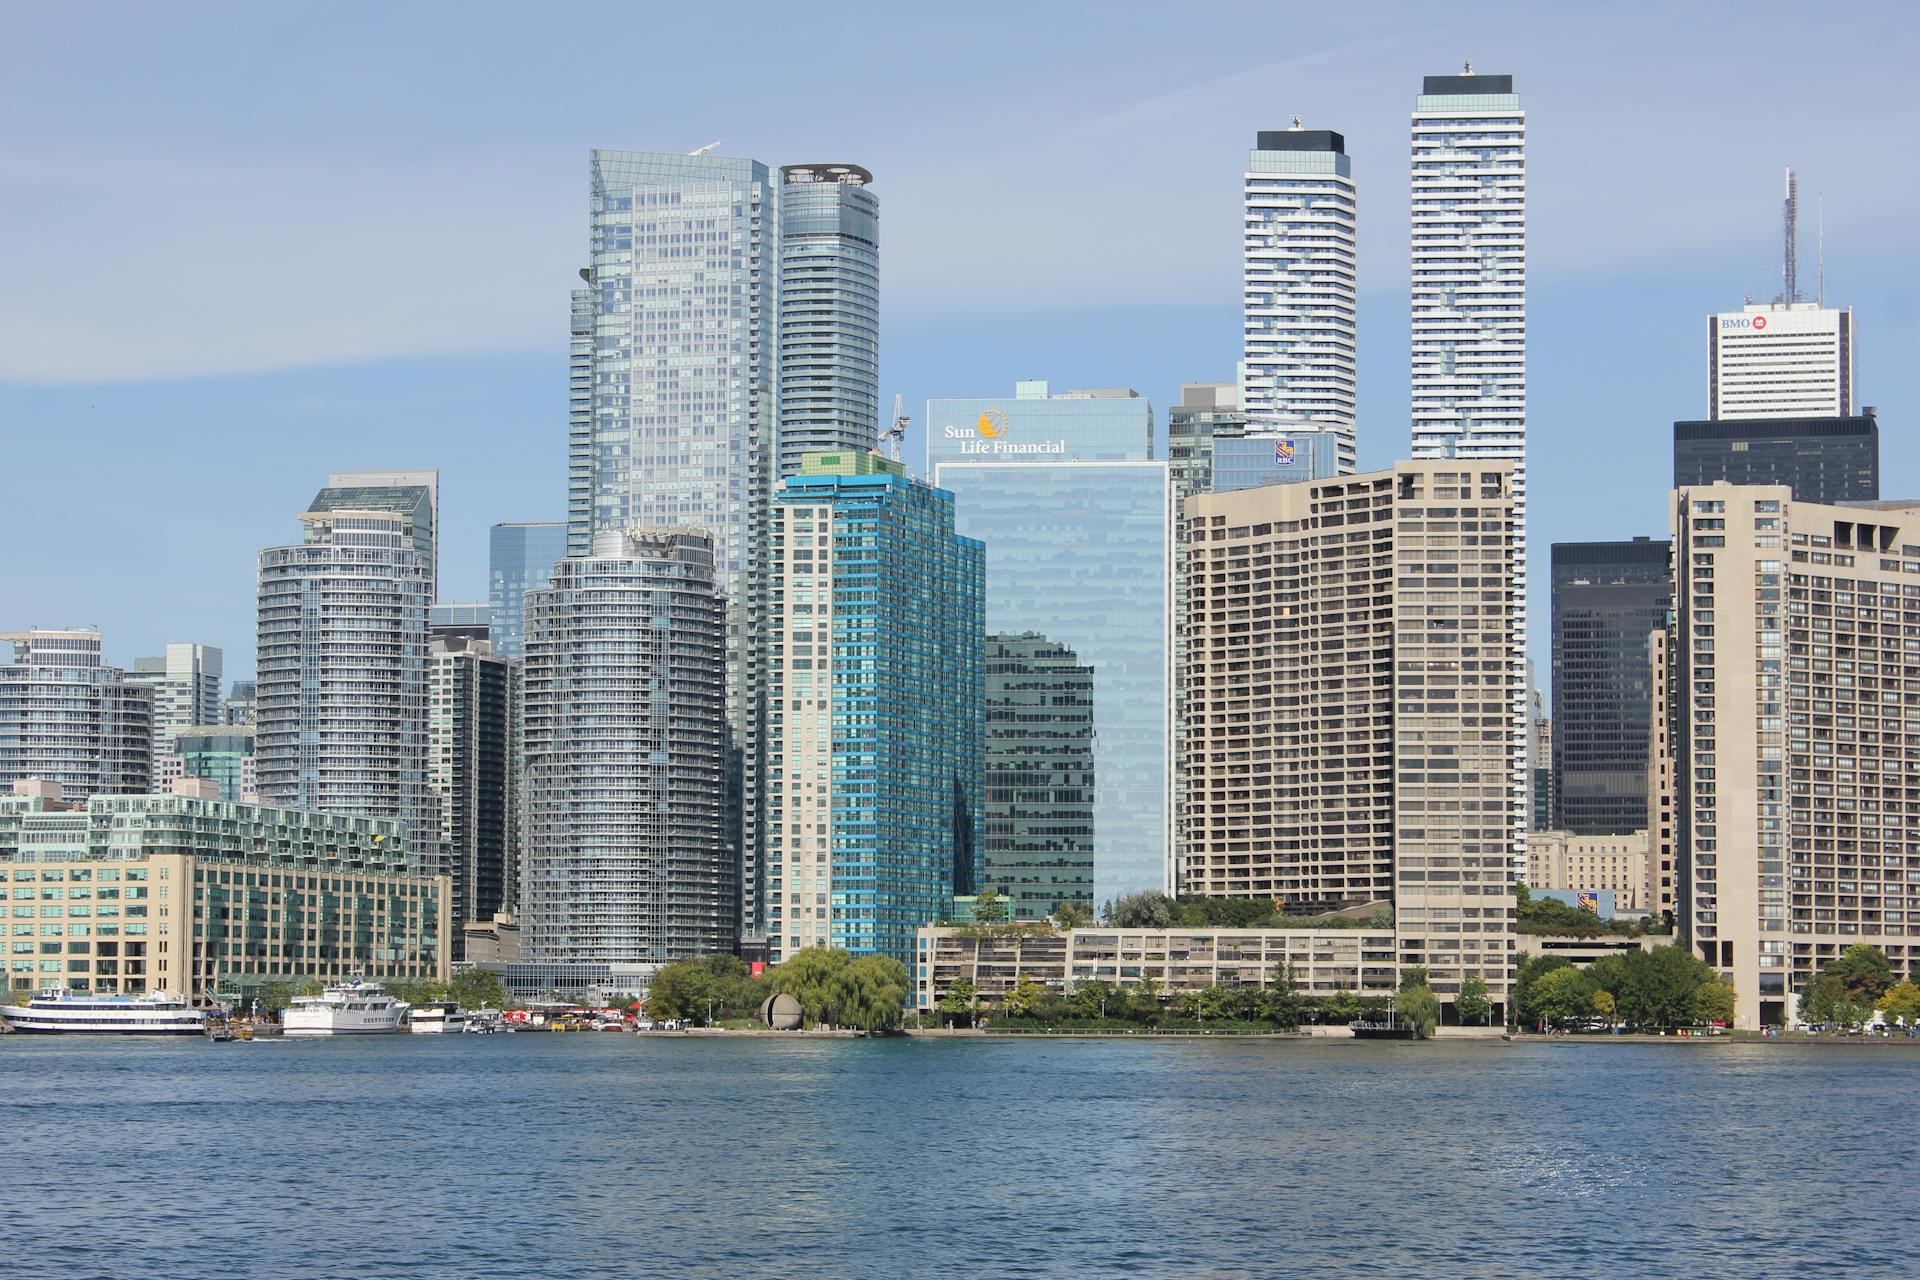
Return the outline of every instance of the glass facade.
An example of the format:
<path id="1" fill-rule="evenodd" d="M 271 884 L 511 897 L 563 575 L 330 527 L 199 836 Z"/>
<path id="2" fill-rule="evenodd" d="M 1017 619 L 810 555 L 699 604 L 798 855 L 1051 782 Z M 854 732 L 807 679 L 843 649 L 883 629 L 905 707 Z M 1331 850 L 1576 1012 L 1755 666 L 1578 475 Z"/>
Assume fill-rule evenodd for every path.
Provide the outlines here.
<path id="1" fill-rule="evenodd" d="M 1151 403 L 1129 390 L 1077 390 L 1050 397 L 1047 382 L 1020 382 L 1013 397 L 932 399 L 926 409 L 927 470 L 952 461 L 992 462 L 1143 461 L 1153 458 L 1153 425 Z"/>
<path id="2" fill-rule="evenodd" d="M 916 930 L 950 914 L 955 893 L 972 893 L 979 870 L 984 747 L 984 550 L 977 540 L 956 535 L 953 495 L 905 476 L 900 465 L 865 452 L 811 454 L 775 499 L 772 529 L 772 652 L 769 663 L 768 942 L 774 961 L 811 945 L 890 955 L 913 967 Z"/>
<path id="3" fill-rule="evenodd" d="M 1062 902 L 1095 907 L 1095 772 L 1094 671 L 1075 652 L 1036 632 L 987 637 L 987 822 L 984 870 L 979 887 L 993 889 L 1007 901 L 1011 920 L 1044 920 Z"/>
<path id="4" fill-rule="evenodd" d="M 1167 465 L 1143 459 L 1137 462 L 943 461 L 935 481 L 955 495 L 958 528 L 987 546 L 987 629 L 997 637 L 1037 632 L 1092 671 L 1094 894 L 1100 903 L 1133 891 L 1168 888 L 1171 809 L 1170 483 Z M 1143 413 L 1144 401 L 1089 400 L 1069 407 L 1085 417 L 1071 424 L 1092 441 L 1119 449 L 1120 418 Z M 1003 803 L 988 805 L 991 826 L 1013 822 L 1015 815 Z M 1147 432 L 1136 421 L 1130 427 L 1144 456 Z M 989 857 L 988 882 L 1002 874 Z M 943 419 L 929 419 L 937 434 Z"/>
<path id="5" fill-rule="evenodd" d="M 254 733 L 251 725 L 189 727 L 176 738 L 176 752 L 181 757 L 184 776 L 212 781 L 220 788 L 220 800 L 235 802 L 248 801 L 253 790 L 253 767 Z"/>
<path id="6" fill-rule="evenodd" d="M 1796 418 L 1684 421 L 1674 423 L 1674 488 L 1722 482 L 1744 485 L 1781 484 L 1791 488 L 1797 501 L 1830 503 L 1879 499 L 1879 438 L 1877 417 L 1870 413 L 1855 417 Z"/>
<path id="7" fill-rule="evenodd" d="M 1278 434 L 1264 438 L 1216 439 L 1213 447 L 1212 492 L 1226 492 L 1276 483 L 1290 483 L 1329 478 L 1338 473 L 1338 438 L 1332 433 L 1312 432 Z"/>
<path id="8" fill-rule="evenodd" d="M 868 170 L 849 164 L 784 165 L 780 198 L 780 412 L 779 475 L 793 475 L 807 454 L 827 450 L 871 450 L 877 440 L 879 337 L 878 209 Z"/>
<path id="9" fill-rule="evenodd" d="M 516 660 L 522 656 L 524 631 L 524 593 L 548 586 L 554 565 L 567 553 L 567 524 L 559 521 L 501 523 L 491 527 L 489 535 L 489 637 L 496 655 Z"/>

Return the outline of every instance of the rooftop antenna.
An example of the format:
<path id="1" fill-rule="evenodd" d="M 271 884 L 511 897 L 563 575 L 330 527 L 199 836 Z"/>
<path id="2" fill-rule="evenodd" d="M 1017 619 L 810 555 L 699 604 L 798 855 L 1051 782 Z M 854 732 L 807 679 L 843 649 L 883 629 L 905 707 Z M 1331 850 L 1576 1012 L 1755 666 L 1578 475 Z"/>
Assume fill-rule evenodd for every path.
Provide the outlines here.
<path id="1" fill-rule="evenodd" d="M 720 139 L 696 149 L 687 154 L 692 157 L 698 157 L 705 156 L 724 144 L 725 139 Z"/>
<path id="2" fill-rule="evenodd" d="M 1468 76 L 1474 75 L 1473 67 L 1471 61 L 1467 59 L 1463 66 L 1463 75 Z"/>
<path id="3" fill-rule="evenodd" d="M 903 396 L 896 394 L 893 407 L 893 420 L 891 425 L 883 430 L 882 435 L 889 443 L 889 454 L 891 461 L 898 463 L 901 459 L 901 446 L 909 424 L 909 419 L 903 412 Z"/>
<path id="4" fill-rule="evenodd" d="M 1818 263 L 1817 274 L 1818 306 L 1824 309 L 1824 193 L 1817 195 L 1817 259 Z"/>
<path id="5" fill-rule="evenodd" d="M 1291 126 L 1290 127 L 1291 131 L 1299 131 L 1303 129 L 1303 124 L 1302 117 L 1296 114 L 1292 118 Z"/>
<path id="6" fill-rule="evenodd" d="M 1790 166 L 1785 170 L 1785 197 L 1783 207 L 1785 301 L 1790 305 L 1798 301 L 1797 292 L 1796 236 L 1797 230 L 1797 187 L 1794 173 Z"/>

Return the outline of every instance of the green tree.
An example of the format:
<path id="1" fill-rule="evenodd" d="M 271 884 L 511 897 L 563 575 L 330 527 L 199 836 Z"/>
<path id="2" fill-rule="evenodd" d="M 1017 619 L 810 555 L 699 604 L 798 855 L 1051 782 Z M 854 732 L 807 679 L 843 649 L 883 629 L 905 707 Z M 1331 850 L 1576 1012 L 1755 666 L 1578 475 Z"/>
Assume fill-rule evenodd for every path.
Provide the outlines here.
<path id="1" fill-rule="evenodd" d="M 655 973 L 649 987 L 644 1007 L 647 1014 L 658 1020 L 686 1020 L 693 1017 L 696 1009 L 704 1009 L 705 983 L 697 962 L 692 960 L 681 960 L 666 965 Z"/>
<path id="2" fill-rule="evenodd" d="M 1416 987 L 1429 987 L 1428 968 L 1422 965 L 1410 965 L 1402 969 L 1398 990 L 1404 992 Z"/>
<path id="3" fill-rule="evenodd" d="M 1029 974 L 1021 973 L 1004 998 L 1003 1007 L 1008 1017 L 1031 1018 L 1044 990 Z"/>
<path id="4" fill-rule="evenodd" d="M 1732 1024 L 1737 1005 L 1736 991 L 1732 984 L 1719 976 L 1713 976 L 1695 988 L 1693 999 L 1693 1016 L 1701 1024 L 1721 1023 Z"/>
<path id="5" fill-rule="evenodd" d="M 833 948 L 810 947 L 802 950 L 770 971 L 768 989 L 793 996 L 802 1006 L 804 1027 L 823 1023 L 839 1025 L 834 1003 L 842 993 L 839 974 L 853 959 L 847 952 Z"/>
<path id="6" fill-rule="evenodd" d="M 296 993 L 295 983 L 284 980 L 274 980 L 265 983 L 258 987 L 253 998 L 259 1011 L 271 1014 L 278 1014 L 289 1006 Z"/>
<path id="7" fill-rule="evenodd" d="M 904 965 L 894 957 L 876 954 L 858 957 L 840 969 L 837 976 L 837 998 L 835 1002 L 840 1022 L 872 1034 L 893 1030 L 900 1022 L 908 992 L 907 975 Z"/>
<path id="8" fill-rule="evenodd" d="M 1363 1010 L 1360 1000 L 1355 992 L 1345 989 L 1336 991 L 1323 1002 L 1323 1020 L 1332 1025 L 1341 1025 L 1349 1023 L 1358 1018 Z"/>
<path id="9" fill-rule="evenodd" d="M 1820 976 L 1833 976 L 1839 979 L 1845 988 L 1849 1002 L 1872 1008 L 1893 983 L 1892 966 L 1887 956 L 1879 948 L 1866 944 L 1853 944 L 1838 957 L 1821 968 Z"/>
<path id="10" fill-rule="evenodd" d="M 498 975 L 484 969 L 468 968 L 456 974 L 449 986 L 449 997 L 466 1009 L 473 1010 L 483 1008 L 504 1009 L 510 1004 L 506 991 Z"/>
<path id="11" fill-rule="evenodd" d="M 1539 981 L 1551 972 L 1572 967 L 1570 961 L 1561 956 L 1545 954 L 1531 955 L 1517 966 L 1513 992 L 1514 1011 L 1519 1021 L 1530 1024 L 1544 1017 L 1534 997 Z"/>
<path id="12" fill-rule="evenodd" d="M 1533 983 L 1530 993 L 1531 1015 L 1543 1019 L 1551 1025 L 1563 1027 L 1573 1022 L 1591 1015 L 1594 1011 L 1593 997 L 1585 976 L 1577 969 L 1569 965 L 1553 969 L 1541 976 Z"/>
<path id="13" fill-rule="evenodd" d="M 325 984 L 317 978 L 309 977 L 298 984 L 294 995 L 305 997 L 323 995 L 326 988 Z"/>
<path id="14" fill-rule="evenodd" d="M 1799 1003 L 1800 1019 L 1816 1026 L 1831 1025 L 1847 1028 L 1858 1026 L 1870 1017 L 1872 1007 L 1861 1003 L 1851 996 L 1844 981 L 1839 975 L 1823 971 L 1810 987 L 1803 991 Z"/>
<path id="15" fill-rule="evenodd" d="M 1431 1038 L 1439 1021 L 1441 1011 L 1438 999 L 1425 982 L 1401 989 L 1396 1002 L 1396 1013 L 1402 1023 L 1412 1026 L 1418 1039 Z"/>
<path id="16" fill-rule="evenodd" d="M 1618 1016 L 1617 1004 L 1610 991 L 1602 989 L 1593 992 L 1592 1002 L 1595 1013 L 1604 1019 L 1610 1028 L 1614 1025 Z"/>
<path id="17" fill-rule="evenodd" d="M 1487 983 L 1479 976 L 1470 976 L 1464 979 L 1455 1000 L 1455 1012 L 1463 1025 L 1490 1021 L 1492 1007 Z"/>
<path id="18" fill-rule="evenodd" d="M 1069 929 L 1091 926 L 1094 922 L 1094 912 L 1089 904 L 1073 901 L 1062 900 L 1055 903 L 1052 913 L 1052 917 L 1061 929 Z"/>
<path id="19" fill-rule="evenodd" d="M 1692 1016 L 1694 994 L 1698 987 L 1715 976 L 1712 970 L 1683 946 L 1659 946 L 1650 951 L 1636 950 L 1625 954 L 1620 987 L 1613 992 L 1620 1013 L 1629 1023 L 1642 1028 L 1668 1028 L 1688 1021 Z"/>
<path id="20" fill-rule="evenodd" d="M 952 982 L 936 1003 L 936 1008 L 940 1013 L 953 1020 L 954 1024 L 971 1026 L 974 1017 L 978 1010 L 977 988 L 971 980 L 962 978 Z"/>
<path id="21" fill-rule="evenodd" d="M 1115 988 L 1106 982 L 1095 980 L 1076 983 L 1070 999 L 1075 1015 L 1081 1018 L 1090 1019 L 1105 1017 L 1108 1006 L 1113 1002 Z"/>
<path id="22" fill-rule="evenodd" d="M 1308 1011 L 1301 997 L 1291 962 L 1283 961 L 1276 964 L 1273 977 L 1259 998 L 1258 1011 L 1262 1018 L 1283 1029 L 1292 1029 L 1300 1026 Z"/>
<path id="23" fill-rule="evenodd" d="M 1000 894 L 991 888 L 981 890 L 976 898 L 973 913 L 973 921 L 983 924 L 995 924 L 1004 922 L 1007 916 L 1006 903 Z"/>
<path id="24" fill-rule="evenodd" d="M 429 1003 L 446 1000 L 447 987 L 435 980 L 418 978 L 391 979 L 382 984 L 390 996 L 416 1009 Z M 303 990 L 300 994 L 308 994 Z"/>
<path id="25" fill-rule="evenodd" d="M 1888 1021 L 1896 1021 L 1910 1027 L 1920 1021 L 1920 986 L 1909 979 L 1904 979 L 1889 988 L 1881 998 L 1879 1006 Z"/>
<path id="26" fill-rule="evenodd" d="M 1165 928 L 1173 923 L 1174 902 L 1165 895 L 1150 890 L 1124 896 L 1108 905 L 1107 924 L 1117 928 Z"/>

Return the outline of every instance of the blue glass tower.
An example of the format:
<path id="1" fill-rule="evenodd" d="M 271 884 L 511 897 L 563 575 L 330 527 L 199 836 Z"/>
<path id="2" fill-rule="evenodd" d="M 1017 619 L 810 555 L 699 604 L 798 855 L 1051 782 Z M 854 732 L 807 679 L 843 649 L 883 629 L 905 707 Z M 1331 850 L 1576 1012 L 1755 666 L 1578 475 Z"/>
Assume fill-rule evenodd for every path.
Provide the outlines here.
<path id="1" fill-rule="evenodd" d="M 868 187 L 873 177 L 866 169 L 850 164 L 783 165 L 780 201 L 780 390 L 779 475 L 792 475 L 809 453 L 837 450 L 872 450 L 877 439 L 879 290 L 878 203 Z"/>
<path id="2" fill-rule="evenodd" d="M 498 523 L 490 528 L 489 545 L 489 638 L 496 655 L 518 660 L 523 654 L 525 592 L 547 588 L 554 567 L 567 553 L 567 523 L 560 521 Z"/>
<path id="3" fill-rule="evenodd" d="M 891 955 L 912 967 L 916 929 L 948 915 L 955 892 L 970 892 L 979 869 L 985 712 L 984 549 L 979 541 L 956 535 L 953 495 L 906 477 L 900 465 L 865 451 L 811 454 L 776 496 L 772 507 L 767 802 L 767 933 L 772 960 L 814 945 Z"/>

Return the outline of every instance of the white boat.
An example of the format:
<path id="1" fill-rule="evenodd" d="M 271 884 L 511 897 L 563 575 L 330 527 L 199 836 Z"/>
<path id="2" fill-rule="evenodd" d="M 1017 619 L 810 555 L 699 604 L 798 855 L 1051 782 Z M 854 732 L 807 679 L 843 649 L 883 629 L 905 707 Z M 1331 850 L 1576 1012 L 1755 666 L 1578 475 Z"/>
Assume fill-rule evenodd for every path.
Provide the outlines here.
<path id="1" fill-rule="evenodd" d="M 283 1035 L 302 1036 L 368 1034 L 390 1034 L 398 1031 L 409 1006 L 391 997 L 378 985 L 356 979 L 326 988 L 322 995 L 296 997 L 282 1015 Z"/>
<path id="2" fill-rule="evenodd" d="M 0 1007 L 0 1016 L 14 1032 L 33 1034 L 151 1035 L 201 1035 L 204 1029 L 207 1014 L 190 1006 L 184 998 L 162 991 L 138 995 L 92 995 L 74 992 L 62 987 L 43 988 L 25 1007 Z"/>
<path id="3" fill-rule="evenodd" d="M 412 1034 L 459 1034 L 468 1028 L 469 1016 L 455 1001 L 428 1002 L 412 1009 L 410 1017 L 410 1030 Z"/>

